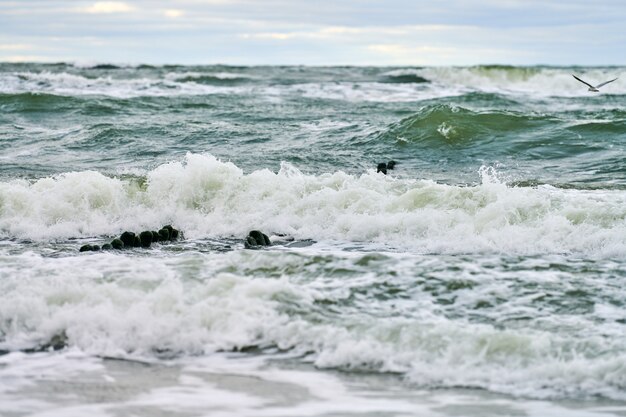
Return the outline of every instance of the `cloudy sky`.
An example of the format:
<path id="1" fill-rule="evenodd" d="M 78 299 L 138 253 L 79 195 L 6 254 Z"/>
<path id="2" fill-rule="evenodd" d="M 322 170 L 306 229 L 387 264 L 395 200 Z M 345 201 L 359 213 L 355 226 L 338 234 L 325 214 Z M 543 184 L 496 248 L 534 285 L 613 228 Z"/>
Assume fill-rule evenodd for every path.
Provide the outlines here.
<path id="1" fill-rule="evenodd" d="M 469 65 L 479 64 L 626 65 L 626 0 L 571 0 L 567 1 L 545 0 L 190 0 L 65 1 L 49 0 L 0 0 L 0 61 L 30 61 L 95 63 L 206 64 L 220 63 L 237 65 L 274 64 L 341 65 Z"/>

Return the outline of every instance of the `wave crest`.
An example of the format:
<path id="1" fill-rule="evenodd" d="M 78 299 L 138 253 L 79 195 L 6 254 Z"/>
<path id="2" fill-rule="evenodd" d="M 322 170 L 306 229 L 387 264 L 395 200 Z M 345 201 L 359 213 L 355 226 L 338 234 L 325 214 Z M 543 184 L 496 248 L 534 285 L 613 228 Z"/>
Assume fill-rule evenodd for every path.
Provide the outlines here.
<path id="1" fill-rule="evenodd" d="M 243 236 L 252 228 L 291 234 L 297 238 L 324 241 L 367 242 L 385 247 L 402 247 L 426 253 L 458 253 L 490 251 L 524 254 L 578 252 L 609 256 L 626 253 L 626 209 L 620 202 L 623 197 L 619 191 L 589 191 L 556 189 L 548 186 L 533 188 L 509 187 L 490 169 L 483 170 L 483 184 L 474 187 L 452 186 L 425 180 L 396 179 L 378 174 L 373 169 L 357 177 L 340 171 L 318 175 L 306 175 L 285 162 L 278 174 L 265 169 L 246 174 L 234 164 L 222 162 L 210 155 L 188 154 L 184 161 L 165 164 L 148 173 L 145 180 L 108 178 L 96 172 L 70 173 L 33 182 L 19 181 L 0 183 L 0 230 L 5 236 L 40 240 L 116 234 L 125 229 L 152 229 L 163 224 L 174 223 L 190 238 Z"/>
<path id="2" fill-rule="evenodd" d="M 419 112 L 393 125 L 383 134 L 383 138 L 401 139 L 408 142 L 427 142 L 433 144 L 452 144 L 479 138 L 484 138 L 490 140 L 499 135 L 505 135 L 542 126 L 554 119 L 547 116 L 536 116 L 515 112 L 498 110 L 480 111 L 475 111 L 460 107 L 446 104 L 424 106 Z"/>

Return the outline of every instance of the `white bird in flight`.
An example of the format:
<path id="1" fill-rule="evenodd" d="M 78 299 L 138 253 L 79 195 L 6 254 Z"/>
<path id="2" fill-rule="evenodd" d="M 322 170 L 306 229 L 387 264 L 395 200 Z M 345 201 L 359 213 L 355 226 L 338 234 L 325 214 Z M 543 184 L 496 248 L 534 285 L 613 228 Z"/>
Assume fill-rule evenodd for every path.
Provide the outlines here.
<path id="1" fill-rule="evenodd" d="M 606 81 L 595 86 L 593 86 L 574 75 L 572 74 L 574 78 L 582 83 L 583 83 L 589 87 L 588 91 L 595 92 L 599 92 L 599 88 L 603 86 L 616 80 L 617 80 L 617 78 L 607 81 Z"/>

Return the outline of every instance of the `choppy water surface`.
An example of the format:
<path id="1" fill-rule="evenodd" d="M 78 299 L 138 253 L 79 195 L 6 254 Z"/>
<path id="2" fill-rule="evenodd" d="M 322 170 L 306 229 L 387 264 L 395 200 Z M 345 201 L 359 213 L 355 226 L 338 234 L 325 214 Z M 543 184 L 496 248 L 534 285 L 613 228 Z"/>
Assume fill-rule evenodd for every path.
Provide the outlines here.
<path id="1" fill-rule="evenodd" d="M 308 415 L 534 415 L 606 416 L 626 414 L 626 74 L 624 68 L 482 67 L 463 68 L 149 67 L 0 64 L 0 416 Z M 184 231 L 184 240 L 122 251 L 78 252 L 80 245 L 105 243 L 126 230 L 153 230 L 170 223 Z M 244 249 L 243 239 L 251 228 L 265 231 L 277 244 L 265 249 Z M 588 92 L 570 73 L 591 81 L 621 77 L 598 94 Z M 398 161 L 388 176 L 375 172 L 377 162 Z"/>

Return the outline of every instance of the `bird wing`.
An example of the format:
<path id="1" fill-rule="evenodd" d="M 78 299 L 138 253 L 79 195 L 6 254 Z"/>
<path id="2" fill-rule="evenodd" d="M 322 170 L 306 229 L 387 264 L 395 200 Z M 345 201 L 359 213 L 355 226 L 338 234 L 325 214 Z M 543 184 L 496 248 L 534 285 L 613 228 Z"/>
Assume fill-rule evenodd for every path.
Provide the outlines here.
<path id="1" fill-rule="evenodd" d="M 611 80 L 610 80 L 597 85 L 595 88 L 599 88 L 607 84 L 616 80 L 618 79 L 616 78 Z"/>
<path id="2" fill-rule="evenodd" d="M 591 88 L 595 88 L 595 87 L 579 78 L 576 76 L 572 74 L 572 75 L 574 78 L 582 83 L 583 83 Z"/>

